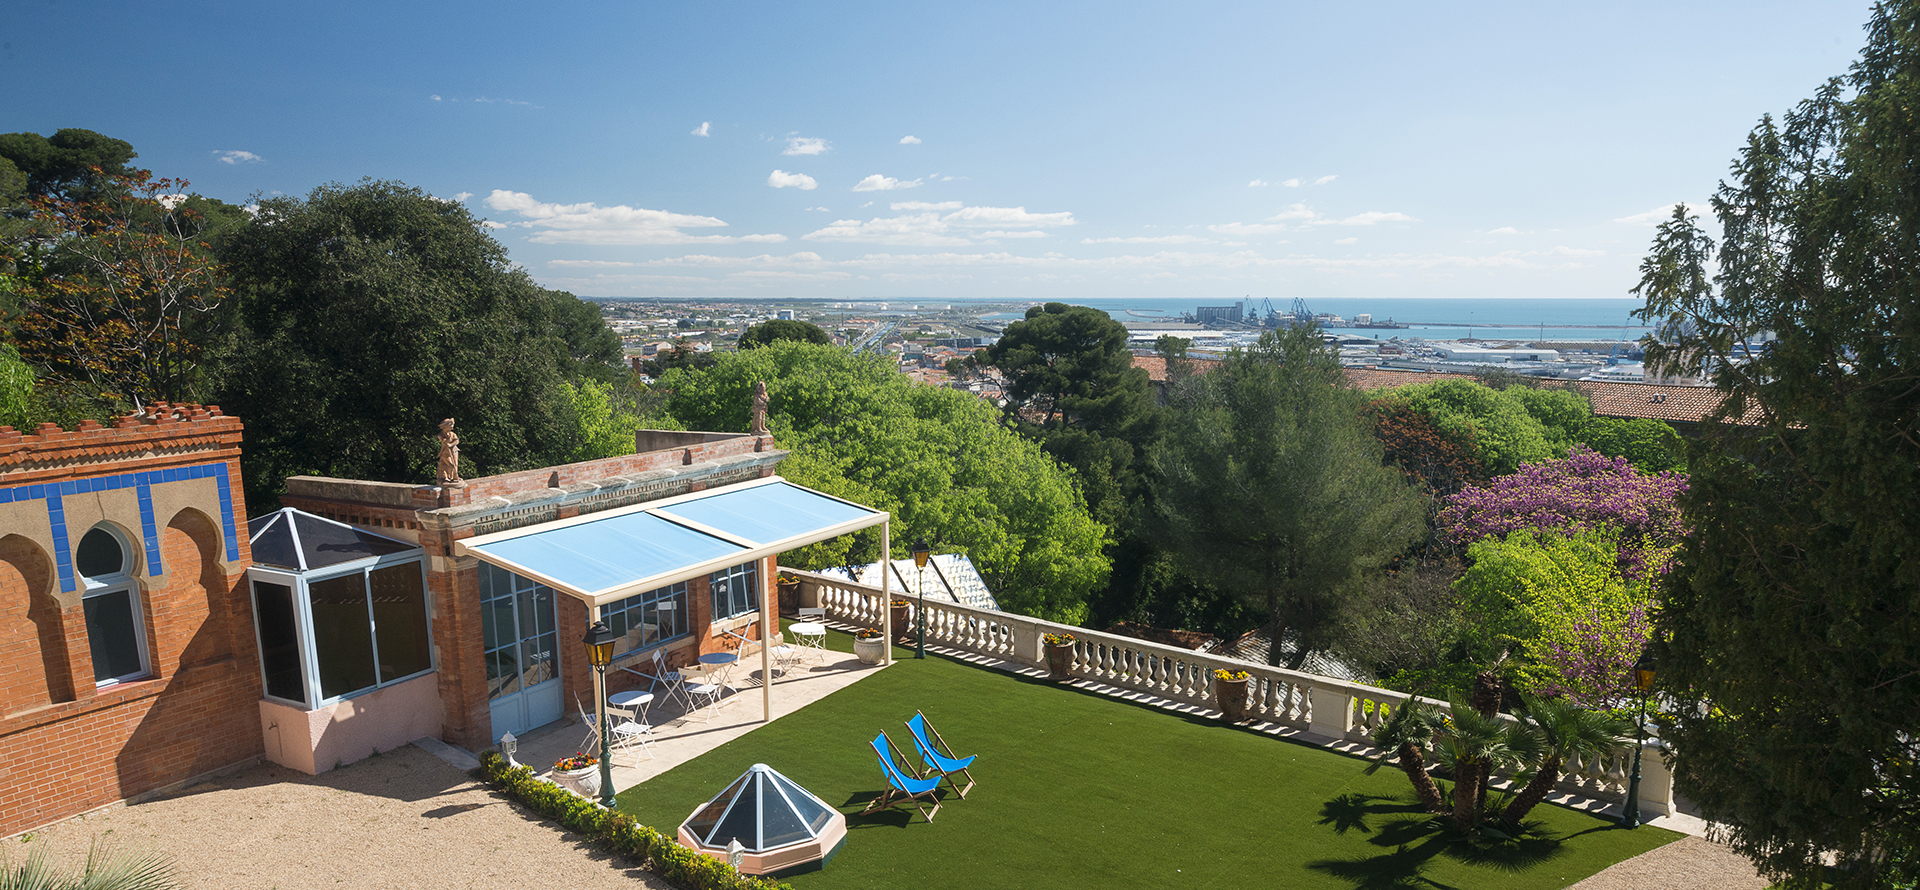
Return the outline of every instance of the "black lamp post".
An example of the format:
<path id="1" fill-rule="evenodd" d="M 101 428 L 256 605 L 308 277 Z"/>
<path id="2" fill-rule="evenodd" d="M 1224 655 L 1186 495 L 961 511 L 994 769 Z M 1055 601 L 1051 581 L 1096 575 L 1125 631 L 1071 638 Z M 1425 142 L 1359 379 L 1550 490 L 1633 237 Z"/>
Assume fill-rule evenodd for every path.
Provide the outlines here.
<path id="1" fill-rule="evenodd" d="M 925 659 L 926 615 L 924 589 L 924 572 L 930 553 L 930 548 L 922 535 L 916 540 L 911 552 L 918 571 L 919 605 L 917 611 L 917 622 L 919 628 L 916 659 Z"/>
<path id="2" fill-rule="evenodd" d="M 1643 650 L 1632 669 L 1635 688 L 1641 693 L 1635 728 L 1636 745 L 1627 795 L 1619 825 L 1624 828 L 1631 829 L 1640 826 L 1639 797 L 1639 788 L 1642 775 L 1642 754 L 1645 738 L 1644 722 L 1647 698 L 1655 676 L 1654 658 L 1650 650 Z"/>
<path id="3" fill-rule="evenodd" d="M 610 748 L 605 673 L 611 661 L 614 645 L 618 638 L 603 621 L 595 621 L 583 641 L 587 646 L 590 662 L 595 669 L 595 696 L 597 703 L 596 718 L 600 743 L 599 760 L 601 768 L 601 791 L 600 804 L 611 811 L 615 804 L 609 752 Z"/>

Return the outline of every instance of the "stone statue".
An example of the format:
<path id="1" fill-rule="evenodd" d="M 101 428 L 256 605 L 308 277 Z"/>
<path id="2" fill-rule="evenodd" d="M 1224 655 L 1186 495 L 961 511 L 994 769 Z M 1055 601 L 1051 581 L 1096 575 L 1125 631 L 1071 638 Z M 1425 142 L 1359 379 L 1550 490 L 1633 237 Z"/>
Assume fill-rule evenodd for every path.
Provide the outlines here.
<path id="1" fill-rule="evenodd" d="M 464 482 L 459 478 L 459 437 L 454 431 L 455 422 L 452 417 L 440 421 L 438 437 L 440 441 L 437 476 L 439 485 L 443 487 L 457 487 L 464 486 Z"/>
<path id="2" fill-rule="evenodd" d="M 753 389 L 750 425 L 749 435 L 760 436 L 769 436 L 767 425 L 767 412 L 770 402 L 767 387 L 764 381 L 757 381 Z"/>

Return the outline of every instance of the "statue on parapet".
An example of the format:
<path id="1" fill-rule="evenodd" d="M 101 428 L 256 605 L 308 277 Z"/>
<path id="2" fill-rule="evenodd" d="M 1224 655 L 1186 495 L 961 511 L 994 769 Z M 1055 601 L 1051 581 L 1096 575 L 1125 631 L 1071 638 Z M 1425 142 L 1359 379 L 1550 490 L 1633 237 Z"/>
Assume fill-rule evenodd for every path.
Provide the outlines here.
<path id="1" fill-rule="evenodd" d="M 455 421 L 452 417 L 440 421 L 438 438 L 440 442 L 437 469 L 437 483 L 442 487 L 461 487 L 466 484 L 459 478 L 459 436 L 454 432 Z"/>
<path id="2" fill-rule="evenodd" d="M 757 381 L 753 390 L 749 434 L 755 436 L 765 436 L 769 435 L 767 424 L 767 413 L 770 402 L 767 386 L 764 381 Z"/>

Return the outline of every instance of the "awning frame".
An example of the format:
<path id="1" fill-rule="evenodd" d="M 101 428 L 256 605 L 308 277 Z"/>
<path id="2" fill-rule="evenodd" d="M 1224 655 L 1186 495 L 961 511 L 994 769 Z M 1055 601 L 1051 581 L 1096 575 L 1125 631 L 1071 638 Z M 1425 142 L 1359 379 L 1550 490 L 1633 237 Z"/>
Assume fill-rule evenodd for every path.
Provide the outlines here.
<path id="1" fill-rule="evenodd" d="M 470 556 L 536 581 L 596 608 L 651 590 L 699 577 L 713 572 L 890 522 L 890 514 L 797 484 L 775 475 L 717 488 L 683 494 L 549 522 L 454 541 L 455 556 Z M 742 550 L 649 576 L 633 579 L 599 590 L 584 590 L 498 555 L 480 550 L 486 545 L 576 525 L 601 521 L 643 512 L 670 523 L 739 546 Z M 673 514 L 671 509 L 674 505 L 767 485 L 780 483 L 863 510 L 871 511 L 869 515 L 771 542 L 752 541 Z"/>

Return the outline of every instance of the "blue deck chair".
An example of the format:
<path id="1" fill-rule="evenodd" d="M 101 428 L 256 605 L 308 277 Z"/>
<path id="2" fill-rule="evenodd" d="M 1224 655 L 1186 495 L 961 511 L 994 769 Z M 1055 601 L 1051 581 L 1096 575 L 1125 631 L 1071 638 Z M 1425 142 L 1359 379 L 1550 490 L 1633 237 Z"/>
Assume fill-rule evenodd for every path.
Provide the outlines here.
<path id="1" fill-rule="evenodd" d="M 891 740 L 883 732 L 870 743 L 879 760 L 889 787 L 858 815 L 867 815 L 892 806 L 912 802 L 930 823 L 941 804 L 937 794 L 939 779 L 922 779 L 914 777 L 895 763 Z M 931 801 L 933 805 L 931 812 L 925 808 L 922 801 Z"/>
<path id="2" fill-rule="evenodd" d="M 968 769 L 978 755 L 961 758 L 953 756 L 952 749 L 927 722 L 922 712 L 916 711 L 915 716 L 905 722 L 920 756 L 932 772 L 936 772 L 946 779 L 962 799 L 975 782 Z M 966 784 L 963 788 L 952 778 L 956 772 L 966 777 Z"/>

